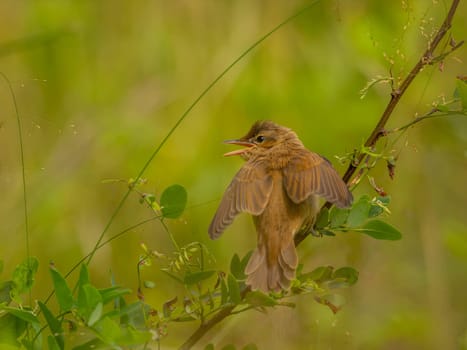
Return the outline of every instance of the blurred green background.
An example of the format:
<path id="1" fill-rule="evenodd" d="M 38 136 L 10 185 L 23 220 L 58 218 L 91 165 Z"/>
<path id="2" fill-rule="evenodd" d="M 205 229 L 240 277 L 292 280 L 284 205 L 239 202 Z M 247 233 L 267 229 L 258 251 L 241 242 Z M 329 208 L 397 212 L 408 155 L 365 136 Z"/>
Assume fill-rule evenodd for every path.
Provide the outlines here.
<path id="1" fill-rule="evenodd" d="M 50 293 L 49 260 L 64 273 L 92 248 L 126 190 L 125 183 L 102 183 L 106 179 L 127 179 L 135 177 L 155 148 L 194 99 L 242 51 L 291 14 L 307 4 L 303 1 L 90 1 L 52 0 L 30 1 L 2 0 L 0 4 L 0 70 L 11 80 L 23 126 L 31 253 L 41 261 L 32 298 L 43 300 Z M 223 158 L 221 154 L 232 149 L 222 144 L 222 140 L 242 136 L 256 119 L 270 119 L 294 129 L 307 147 L 331 159 L 341 174 L 346 169 L 334 157 L 357 149 L 372 130 L 389 99 L 390 86 L 379 83 L 361 100 L 359 92 L 370 80 L 392 72 L 396 80 L 409 72 L 442 20 L 450 3 L 446 1 L 323 1 L 275 33 L 238 64 L 201 100 L 164 146 L 144 175 L 148 182 L 141 190 L 158 194 L 175 182 L 187 188 L 189 205 L 181 219 L 168 223 L 180 244 L 198 240 L 206 244 L 217 259 L 217 267 L 227 269 L 232 253 L 244 254 L 255 246 L 255 233 L 249 216 L 241 215 L 220 240 L 210 242 L 206 229 L 226 186 L 243 161 Z M 296 309 L 279 308 L 265 315 L 254 311 L 229 318 L 200 341 L 241 346 L 253 342 L 263 349 L 467 349 L 467 124 L 464 116 L 429 120 L 405 133 L 394 146 L 399 156 L 395 179 L 391 181 L 382 162 L 372 174 L 392 197 L 392 214 L 387 220 L 403 232 L 403 240 L 394 242 L 379 241 L 354 233 L 322 238 L 309 238 L 299 248 L 299 256 L 308 271 L 319 265 L 352 266 L 360 271 L 360 281 L 345 293 L 347 304 L 337 315 L 305 296 L 298 299 Z M 19 144 L 13 101 L 6 83 L 0 82 L 0 218 L 0 259 L 4 260 L 3 280 L 26 257 Z M 171 242 L 156 220 L 131 231 L 98 251 L 90 267 L 94 283 L 107 286 L 112 274 L 118 283 L 137 291 L 136 266 L 142 242 L 161 252 L 172 252 Z M 396 110 L 388 126 L 396 127 L 429 110 L 433 102 L 452 97 L 458 75 L 466 75 L 466 51 L 464 46 L 445 60 L 443 70 L 429 66 L 419 75 Z M 144 271 L 144 278 L 156 281 L 156 289 L 145 291 L 146 301 L 156 307 L 182 290 L 154 267 Z M 105 237 L 115 234 L 153 214 L 132 194 Z M 467 5 L 462 1 L 454 19 L 452 34 L 456 42 L 467 38 Z M 170 327 L 163 348 L 180 345 L 194 328 L 194 324 Z M 354 196 L 373 192 L 366 183 L 357 189 Z"/>

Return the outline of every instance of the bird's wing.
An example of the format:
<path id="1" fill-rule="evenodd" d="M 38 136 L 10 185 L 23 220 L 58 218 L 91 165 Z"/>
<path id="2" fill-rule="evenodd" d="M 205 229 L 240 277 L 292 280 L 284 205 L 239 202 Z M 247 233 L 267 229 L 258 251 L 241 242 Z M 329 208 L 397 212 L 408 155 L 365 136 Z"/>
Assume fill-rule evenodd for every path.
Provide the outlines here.
<path id="1" fill-rule="evenodd" d="M 241 212 L 246 212 L 255 215 L 260 215 L 267 205 L 272 188 L 273 183 L 271 175 L 267 171 L 266 167 L 261 162 L 247 162 L 237 173 L 226 190 L 215 215 L 209 227 L 208 231 L 211 238 L 215 239 L 220 236 L 227 226 L 231 224 L 235 216 Z"/>
<path id="2" fill-rule="evenodd" d="M 290 199 L 295 203 L 301 203 L 311 195 L 317 195 L 322 197 L 328 201 L 341 208 L 350 206 L 353 199 L 352 195 L 339 175 L 328 160 L 315 153 L 306 150 L 294 156 L 283 171 L 283 176 L 284 186 Z"/>

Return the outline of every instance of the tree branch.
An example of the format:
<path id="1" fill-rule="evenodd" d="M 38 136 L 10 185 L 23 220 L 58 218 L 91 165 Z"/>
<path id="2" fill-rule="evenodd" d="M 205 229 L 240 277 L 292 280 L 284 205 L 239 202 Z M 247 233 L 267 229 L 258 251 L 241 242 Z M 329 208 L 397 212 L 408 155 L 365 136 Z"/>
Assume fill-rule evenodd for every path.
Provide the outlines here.
<path id="1" fill-rule="evenodd" d="M 427 65 L 433 64 L 433 53 L 447 32 L 451 28 L 452 20 L 460 0 L 453 0 L 450 8 L 443 23 L 433 39 L 429 44 L 427 49 L 413 68 L 408 74 L 398 89 L 392 91 L 390 100 L 377 124 L 365 143 L 365 147 L 371 147 L 375 145 L 379 138 L 385 134 L 384 128 L 394 109 L 405 92 L 419 72 Z M 185 350 L 189 349 L 194 345 L 214 326 L 232 314 L 235 306 L 230 306 L 221 310 L 211 318 L 200 326 L 180 347 L 181 350 Z M 351 163 L 343 177 L 344 180 L 347 184 L 364 158 L 365 154 L 361 154 L 357 157 L 356 162 Z M 309 232 L 302 235 L 297 235 L 295 241 L 296 246 L 300 244 L 310 233 Z M 242 292 L 242 300 L 248 291 L 247 289 Z"/>
<path id="2" fill-rule="evenodd" d="M 441 26 L 432 40 L 428 45 L 428 47 L 419 60 L 405 78 L 398 88 L 392 90 L 390 100 L 375 127 L 366 141 L 364 146 L 368 148 L 373 147 L 379 139 L 381 137 L 386 135 L 385 126 L 397 105 L 407 89 L 415 78 L 424 67 L 433 63 L 436 59 L 433 54 L 441 41 L 451 27 L 453 18 L 460 0 L 453 0 L 450 8 Z M 349 165 L 342 179 L 348 184 L 361 163 L 364 159 L 366 155 L 364 153 L 360 153 Z M 313 232 L 299 232 L 294 238 L 296 247 L 308 236 Z M 453 52 L 463 44 L 463 41 L 458 44 L 453 46 L 449 53 Z M 323 207 L 330 208 L 332 203 L 326 202 Z"/>
<path id="3" fill-rule="evenodd" d="M 433 53 L 447 32 L 451 27 L 453 17 L 458 6 L 460 0 L 453 0 L 453 1 L 444 21 L 433 39 L 429 44 L 427 49 L 416 64 L 409 73 L 399 87 L 391 92 L 391 98 L 380 119 L 371 134 L 366 141 L 364 145 L 367 147 L 371 147 L 375 145 L 379 138 L 384 135 L 384 128 L 394 109 L 403 95 L 414 79 L 422 69 L 424 67 L 431 64 L 433 59 Z M 355 161 L 350 164 L 342 179 L 347 183 L 348 183 L 363 159 L 365 155 L 364 154 L 360 154 Z"/>
<path id="4" fill-rule="evenodd" d="M 227 317 L 233 314 L 233 311 L 237 305 L 233 305 L 222 309 L 210 319 L 206 322 L 201 324 L 197 330 L 180 346 L 179 350 L 188 350 L 194 345 L 203 337 L 205 333 L 218 323 Z M 241 296 L 242 301 L 250 290 L 249 286 L 242 291 Z"/>

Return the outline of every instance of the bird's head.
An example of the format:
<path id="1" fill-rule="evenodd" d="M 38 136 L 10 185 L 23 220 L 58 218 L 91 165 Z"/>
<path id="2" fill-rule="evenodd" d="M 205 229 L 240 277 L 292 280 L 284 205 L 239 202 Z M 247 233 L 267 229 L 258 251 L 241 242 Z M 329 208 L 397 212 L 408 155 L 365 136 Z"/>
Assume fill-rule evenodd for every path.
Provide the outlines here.
<path id="1" fill-rule="evenodd" d="M 293 141 L 294 142 L 300 142 L 294 132 L 290 129 L 279 125 L 270 121 L 257 121 L 251 128 L 246 135 L 238 139 L 223 141 L 226 143 L 244 146 L 244 148 L 223 154 L 226 156 L 231 156 L 238 155 L 247 160 L 256 154 L 262 154 L 276 146 L 279 146 L 287 142 Z"/>

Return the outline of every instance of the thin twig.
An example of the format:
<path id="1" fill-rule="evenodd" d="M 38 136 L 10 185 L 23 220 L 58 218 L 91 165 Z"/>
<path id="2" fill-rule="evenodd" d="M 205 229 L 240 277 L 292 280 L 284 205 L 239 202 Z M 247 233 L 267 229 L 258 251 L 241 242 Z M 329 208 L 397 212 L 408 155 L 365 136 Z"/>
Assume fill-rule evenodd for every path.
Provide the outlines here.
<path id="1" fill-rule="evenodd" d="M 15 94 L 11 83 L 7 76 L 1 71 L 0 74 L 6 82 L 10 91 L 14 107 L 16 118 L 17 123 L 20 154 L 21 169 L 22 179 L 23 201 L 23 207 L 25 231 L 26 257 L 27 255 L 27 267 L 29 271 L 31 271 L 30 260 L 30 241 L 29 222 L 28 211 L 27 190 L 26 183 L 25 164 L 24 147 L 21 118 L 20 119 L 19 110 Z M 29 299 L 30 305 L 32 302 L 32 297 L 31 290 L 29 287 Z M 27 283 L 30 284 L 29 277 Z"/>
<path id="2" fill-rule="evenodd" d="M 453 17 L 458 6 L 460 0 L 453 0 L 449 11 L 443 23 L 434 38 L 429 44 L 427 49 L 399 87 L 391 92 L 391 98 L 379 121 L 364 145 L 367 147 L 371 147 L 375 145 L 379 138 L 384 135 L 384 128 L 394 109 L 403 95 L 414 79 L 423 68 L 433 62 L 433 53 L 447 32 L 451 27 Z M 347 184 L 358 167 L 358 164 L 364 159 L 364 153 L 358 156 L 356 164 L 355 163 L 351 163 L 343 177 L 343 179 Z M 457 45 L 457 48 L 461 45 Z"/>
<path id="3" fill-rule="evenodd" d="M 233 311 L 237 305 L 233 305 L 222 309 L 206 322 L 202 323 L 196 331 L 180 346 L 179 350 L 186 350 L 190 349 L 194 345 L 214 326 L 219 323 L 227 317 L 233 315 L 234 313 Z M 250 290 L 250 288 L 248 287 L 242 291 L 241 296 L 242 300 Z"/>
<path id="4" fill-rule="evenodd" d="M 458 115 L 462 112 L 457 112 L 453 111 L 442 113 L 437 113 L 440 112 L 436 107 L 429 112 L 424 115 L 415 118 L 410 122 L 402 126 L 388 130 L 387 129 L 386 134 L 389 134 L 397 132 L 403 131 L 416 124 L 426 119 L 441 117 L 443 117 L 451 115 Z"/>
<path id="5" fill-rule="evenodd" d="M 450 8 L 441 26 L 433 39 L 428 45 L 428 47 L 419 60 L 405 78 L 398 88 L 392 89 L 390 101 L 383 112 L 378 122 L 363 146 L 369 148 L 373 147 L 381 137 L 387 135 L 385 128 L 386 124 L 400 100 L 412 82 L 424 67 L 432 64 L 438 58 L 434 57 L 434 52 L 452 25 L 452 20 L 458 6 L 460 0 L 453 0 Z M 348 184 L 365 157 L 365 153 L 361 152 L 349 165 L 342 179 Z M 295 237 L 295 245 L 297 246 L 312 232 L 299 232 Z M 453 46 L 449 53 L 459 48 L 463 43 L 463 41 L 458 44 Z M 328 201 L 323 207 L 330 208 L 332 205 Z M 440 57 L 446 57 L 442 53 Z"/>

